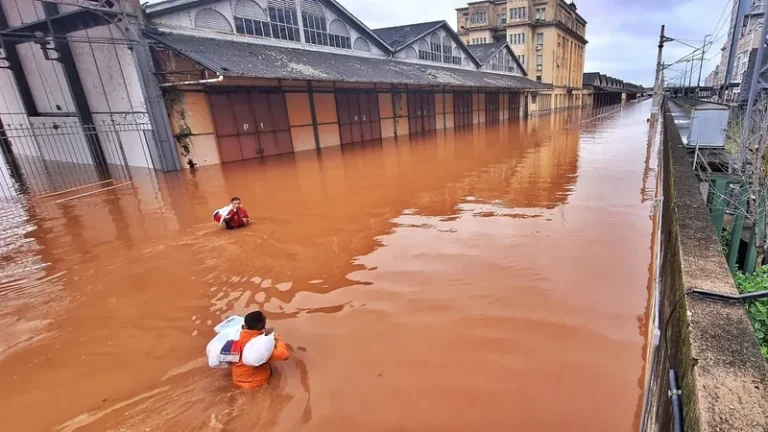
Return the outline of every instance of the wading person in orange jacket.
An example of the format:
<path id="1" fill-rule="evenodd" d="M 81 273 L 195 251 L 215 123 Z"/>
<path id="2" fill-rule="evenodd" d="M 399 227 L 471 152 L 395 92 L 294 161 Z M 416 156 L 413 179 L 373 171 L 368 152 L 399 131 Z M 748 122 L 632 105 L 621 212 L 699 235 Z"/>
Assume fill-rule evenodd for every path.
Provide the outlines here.
<path id="1" fill-rule="evenodd" d="M 254 367 L 244 364 L 241 360 L 232 366 L 232 375 L 234 384 L 245 389 L 253 389 L 266 385 L 272 374 L 272 367 L 269 362 L 278 361 L 283 361 L 289 358 L 289 353 L 287 348 L 279 336 L 275 332 L 275 347 L 267 363 L 260 366 Z M 246 314 L 245 323 L 241 332 L 239 341 L 242 348 L 252 339 L 263 334 L 271 334 L 274 330 L 270 329 L 266 329 L 266 317 L 260 310 Z"/>

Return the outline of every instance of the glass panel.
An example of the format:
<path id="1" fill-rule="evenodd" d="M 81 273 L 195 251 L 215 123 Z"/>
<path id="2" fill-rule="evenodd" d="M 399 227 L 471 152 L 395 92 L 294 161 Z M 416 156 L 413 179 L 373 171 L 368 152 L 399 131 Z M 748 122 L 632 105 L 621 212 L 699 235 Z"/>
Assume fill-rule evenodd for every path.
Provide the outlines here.
<path id="1" fill-rule="evenodd" d="M 236 33 L 242 34 L 245 33 L 245 28 L 243 19 L 238 17 L 235 17 L 235 27 Z"/>

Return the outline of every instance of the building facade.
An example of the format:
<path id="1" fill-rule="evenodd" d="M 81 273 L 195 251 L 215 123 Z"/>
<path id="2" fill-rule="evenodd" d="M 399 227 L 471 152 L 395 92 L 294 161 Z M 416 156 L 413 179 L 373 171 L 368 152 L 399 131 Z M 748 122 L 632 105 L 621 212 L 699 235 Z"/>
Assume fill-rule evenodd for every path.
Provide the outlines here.
<path id="1" fill-rule="evenodd" d="M 371 30 L 334 0 L 169 0 L 145 6 L 149 37 L 155 41 L 154 59 L 163 77 L 163 86 L 174 135 L 182 144 L 179 152 L 186 165 L 204 165 L 251 159 L 434 131 L 449 128 L 518 120 L 538 108 L 530 94 L 547 87 L 529 78 L 508 44 L 504 42 L 482 52 L 473 52 L 444 20 Z"/>
<path id="2" fill-rule="evenodd" d="M 759 38 L 764 19 L 762 15 L 763 0 L 739 0 L 733 2 L 728 38 L 721 48 L 721 59 L 717 69 L 717 74 L 714 84 L 720 87 L 723 100 L 735 103 L 745 99 L 748 95 L 749 73 L 752 69 L 757 50 L 760 42 Z"/>
<path id="3" fill-rule="evenodd" d="M 578 12 L 575 3 L 562 0 L 516 0 L 500 1 L 488 0 L 469 3 L 466 7 L 457 9 L 457 23 L 458 33 L 467 45 L 481 44 L 506 40 L 511 46 L 530 78 L 543 83 L 552 85 L 552 109 L 556 109 L 582 105 L 583 101 L 581 89 L 585 62 L 586 38 L 586 21 Z"/>

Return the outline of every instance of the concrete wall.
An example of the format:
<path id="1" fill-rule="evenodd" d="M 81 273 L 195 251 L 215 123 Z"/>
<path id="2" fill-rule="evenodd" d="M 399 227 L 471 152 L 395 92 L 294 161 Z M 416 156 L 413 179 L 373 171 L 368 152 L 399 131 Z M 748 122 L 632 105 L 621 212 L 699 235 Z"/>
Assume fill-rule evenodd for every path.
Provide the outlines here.
<path id="1" fill-rule="evenodd" d="M 663 172 L 664 202 L 662 225 L 662 241 L 663 247 L 661 301 L 661 341 L 654 363 L 655 371 L 651 381 L 648 431 L 673 431 L 672 414 L 668 374 L 670 367 L 676 371 L 682 391 L 684 430 L 702 432 L 731 431 L 768 431 L 768 364 L 762 357 L 744 306 L 707 300 L 689 293 L 693 288 L 731 294 L 737 291 L 712 227 L 708 211 L 699 188 L 699 181 L 692 170 L 689 159 L 671 115 L 667 109 L 664 120 Z"/>

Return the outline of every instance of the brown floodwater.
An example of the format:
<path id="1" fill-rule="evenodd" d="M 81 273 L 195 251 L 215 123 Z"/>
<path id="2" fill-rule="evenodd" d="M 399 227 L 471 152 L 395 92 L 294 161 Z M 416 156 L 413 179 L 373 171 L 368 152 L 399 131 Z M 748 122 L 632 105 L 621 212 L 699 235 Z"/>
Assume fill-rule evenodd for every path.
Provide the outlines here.
<path id="1" fill-rule="evenodd" d="M 0 416 L 4 431 L 461 431 L 634 431 L 637 425 L 642 395 L 655 170 L 648 137 L 649 101 L 595 118 L 571 110 L 518 123 L 442 131 L 429 135 L 224 165 L 165 175 L 136 174 L 132 185 L 57 204 L 54 198 L 1 206 L 0 221 Z M 269 386 L 251 393 L 234 389 L 228 371 L 207 369 L 203 350 L 222 317 L 262 309 L 290 347 L 292 358 L 278 365 Z M 239 195 L 256 223 L 232 233 L 213 225 L 210 213 Z"/>

